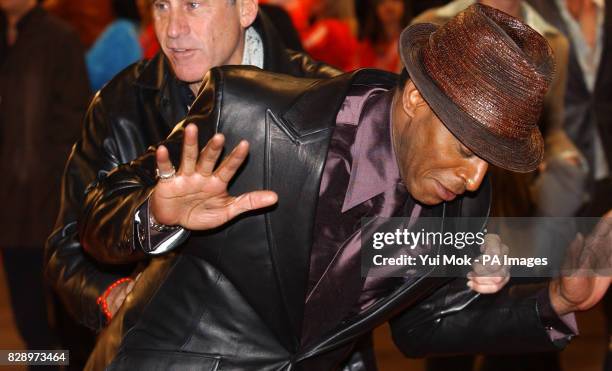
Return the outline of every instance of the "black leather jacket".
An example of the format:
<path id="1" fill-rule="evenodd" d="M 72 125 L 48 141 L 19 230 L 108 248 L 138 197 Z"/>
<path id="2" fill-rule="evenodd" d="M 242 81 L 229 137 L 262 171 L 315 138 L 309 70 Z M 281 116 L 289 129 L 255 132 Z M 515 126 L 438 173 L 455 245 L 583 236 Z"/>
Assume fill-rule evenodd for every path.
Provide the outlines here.
<path id="1" fill-rule="evenodd" d="M 211 370 L 332 370 L 345 362 L 356 341 L 382 323 L 391 320 L 396 343 L 405 354 L 415 356 L 455 352 L 502 351 L 517 352 L 555 349 L 540 321 L 535 298 L 505 294 L 494 295 L 494 304 L 468 289 L 463 279 L 425 277 L 404 284 L 357 315 L 342 322 L 332 331 L 305 348 L 299 340 L 313 227 L 321 174 L 337 112 L 351 84 L 394 86 L 389 74 L 367 69 L 328 80 L 295 79 L 250 68 L 223 68 L 212 69 L 205 86 L 185 121 L 198 124 L 201 146 L 218 131 L 226 134 L 226 147 L 231 148 L 245 137 L 251 142 L 249 160 L 230 187 L 230 193 L 237 194 L 256 189 L 271 189 L 277 193 L 280 201 L 274 208 L 249 214 L 212 232 L 194 233 L 173 253 L 153 260 L 115 318 L 101 336 L 88 364 L 88 369 L 130 370 L 135 369 L 157 370 L 193 368 Z M 84 248 L 99 260 L 111 263 L 149 259 L 142 251 L 150 242 L 136 237 L 134 216 L 155 184 L 155 153 L 151 150 L 132 164 L 121 166 L 103 178 L 88 193 L 79 229 Z M 439 216 L 486 216 L 490 203 L 490 188 L 487 183 L 478 193 L 433 208 L 429 213 Z M 176 164 L 180 157 L 183 129 L 180 125 L 165 142 Z"/>
<path id="2" fill-rule="evenodd" d="M 100 329 L 104 322 L 96 300 L 112 282 L 131 273 L 134 266 L 114 267 L 100 265 L 86 255 L 82 250 L 76 228 L 76 220 L 81 210 L 87 185 L 119 165 L 130 162 L 145 152 L 149 146 L 157 144 L 168 136 L 175 124 L 185 117 L 188 110 L 181 97 L 185 88 L 173 75 L 162 54 L 149 61 L 140 62 L 128 68 L 117 76 L 94 97 L 86 115 L 81 139 L 75 145 L 66 166 L 62 182 L 62 203 L 54 231 L 47 241 L 45 255 L 45 272 L 47 279 L 54 288 L 71 314 L 81 323 L 93 329 Z M 286 50 L 264 14 L 260 14 L 253 25 L 262 37 L 264 48 L 264 69 L 296 76 L 327 77 L 338 75 L 340 71 L 321 63 L 315 62 L 304 54 Z"/>

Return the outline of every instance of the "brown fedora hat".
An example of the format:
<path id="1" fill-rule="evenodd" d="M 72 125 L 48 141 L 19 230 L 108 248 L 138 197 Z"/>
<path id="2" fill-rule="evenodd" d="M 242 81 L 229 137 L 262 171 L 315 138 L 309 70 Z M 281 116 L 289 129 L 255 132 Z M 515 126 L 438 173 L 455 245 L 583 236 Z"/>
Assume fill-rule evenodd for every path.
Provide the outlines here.
<path id="1" fill-rule="evenodd" d="M 554 62 L 552 52 L 547 42 L 542 36 L 519 20 L 493 8 L 475 3 L 441 26 L 425 23 L 409 26 L 402 33 L 400 39 L 400 55 L 412 81 L 431 108 L 445 125 L 458 139 L 478 156 L 495 165 L 512 171 L 527 172 L 534 170 L 543 158 L 544 149 L 542 136 L 538 128 L 538 122 L 542 110 L 544 97 L 552 79 L 554 71 Z"/>

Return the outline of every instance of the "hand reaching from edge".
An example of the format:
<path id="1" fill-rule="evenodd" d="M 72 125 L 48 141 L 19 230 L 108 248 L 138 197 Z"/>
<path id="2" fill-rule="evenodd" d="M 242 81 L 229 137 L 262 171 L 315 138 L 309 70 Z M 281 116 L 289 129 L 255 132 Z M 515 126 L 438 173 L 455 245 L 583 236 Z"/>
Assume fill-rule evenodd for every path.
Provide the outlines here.
<path id="1" fill-rule="evenodd" d="M 277 203 L 277 194 L 271 191 L 253 191 L 234 197 L 227 192 L 228 184 L 248 155 L 248 142 L 242 140 L 215 170 L 215 165 L 222 151 L 225 137 L 221 134 L 214 135 L 198 154 L 198 136 L 196 124 L 189 124 L 184 130 L 183 150 L 180 167 L 174 176 L 159 180 L 150 198 L 150 210 L 153 217 L 158 223 L 171 226 L 177 225 L 190 230 L 208 230 L 222 225 L 244 212 L 267 207 Z M 174 170 L 166 147 L 160 146 L 155 153 L 159 174 L 172 174 Z"/>
<path id="2" fill-rule="evenodd" d="M 561 315 L 576 311 L 585 311 L 596 305 L 603 297 L 607 291 L 612 279 L 609 272 L 612 265 L 612 211 L 609 211 L 599 222 L 592 233 L 585 239 L 580 233 L 568 248 L 564 264 L 566 271 L 562 276 L 551 281 L 549 288 L 551 303 L 556 312 Z"/>
<path id="3" fill-rule="evenodd" d="M 474 291 L 484 294 L 491 294 L 496 293 L 502 289 L 510 280 L 510 276 L 509 267 L 503 265 L 478 263 L 472 263 L 472 271 L 467 275 L 468 281 L 468 286 Z M 479 260 L 482 261 L 483 255 L 496 256 L 503 262 L 503 256 L 509 254 L 509 248 L 503 244 L 499 236 L 495 234 L 486 234 L 484 243 L 480 248 L 482 255 L 479 256 Z"/>

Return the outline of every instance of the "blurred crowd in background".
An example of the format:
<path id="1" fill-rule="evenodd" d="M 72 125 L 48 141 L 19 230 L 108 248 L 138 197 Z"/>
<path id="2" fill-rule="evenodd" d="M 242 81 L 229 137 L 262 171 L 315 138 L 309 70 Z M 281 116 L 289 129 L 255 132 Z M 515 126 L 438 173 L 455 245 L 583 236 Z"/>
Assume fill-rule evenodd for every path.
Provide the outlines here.
<path id="1" fill-rule="evenodd" d="M 4 232 L 0 235 L 0 247 L 18 327 L 29 349 L 45 349 L 62 342 L 52 330 L 44 331 L 49 315 L 42 282 L 43 245 L 52 228 L 59 204 L 61 174 L 71 147 L 81 134 L 83 116 L 93 95 L 127 66 L 142 59 L 152 59 L 160 50 L 152 23 L 151 0 L 0 0 L 0 165 L 0 203 L 3 207 L 0 217 Z M 611 3 L 603 0 L 481 0 L 520 18 L 547 38 L 556 56 L 557 72 L 547 98 L 541 128 L 547 143 L 545 164 L 536 173 L 516 175 L 492 169 L 496 199 L 493 216 L 599 216 L 612 207 L 612 183 L 608 166 L 612 158 L 612 103 L 612 70 L 608 38 L 612 31 Z M 272 21 L 288 48 L 306 52 L 314 58 L 346 71 L 370 67 L 399 73 L 403 67 L 398 52 L 398 40 L 401 30 L 412 22 L 443 23 L 475 0 L 260 0 L 260 8 Z M 55 313 L 54 326 L 72 326 L 70 318 Z M 552 355 L 537 370 L 558 369 L 558 363 Z M 452 366 L 431 364 L 431 369 L 460 369 L 455 359 Z"/>

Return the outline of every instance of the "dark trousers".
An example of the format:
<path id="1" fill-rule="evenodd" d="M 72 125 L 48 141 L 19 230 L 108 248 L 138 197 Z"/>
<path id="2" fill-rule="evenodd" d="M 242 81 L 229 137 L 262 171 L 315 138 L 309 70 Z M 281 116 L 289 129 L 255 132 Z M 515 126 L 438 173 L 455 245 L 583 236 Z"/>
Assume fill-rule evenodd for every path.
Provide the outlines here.
<path id="1" fill-rule="evenodd" d="M 1 250 L 10 298 L 11 306 L 17 329 L 25 343 L 25 349 L 30 350 L 49 350 L 58 349 L 58 340 L 49 324 L 49 313 L 47 309 L 47 301 L 43 281 L 43 248 L 28 248 L 8 247 Z M 46 369 L 58 369 L 60 368 L 47 366 Z"/>
<path id="2" fill-rule="evenodd" d="M 1 248 L 2 255 L 12 307 L 17 329 L 25 343 L 26 348 L 32 350 L 55 349 L 58 343 L 57 338 L 51 330 L 48 318 L 47 301 L 43 281 L 43 248 Z"/>
<path id="3" fill-rule="evenodd" d="M 69 315 L 54 293 L 44 284 L 43 265 L 43 248 L 12 248 L 0 248 L 11 299 L 11 305 L 17 328 L 28 350 L 42 350 L 65 349 L 70 351 L 70 364 L 67 370 L 82 370 L 94 344 L 95 334 L 87 328 L 79 325 Z M 38 368 L 48 370 L 59 369 L 48 366 Z"/>
<path id="4" fill-rule="evenodd" d="M 550 353 L 539 353 L 529 354 L 494 356 L 485 356 L 479 371 L 557 371 L 561 370 L 558 353 L 554 352 Z M 473 371 L 475 368 L 475 356 L 455 356 L 453 357 L 441 357 L 428 359 L 426 363 L 426 371 L 446 371 L 450 370 L 457 371 Z"/>

